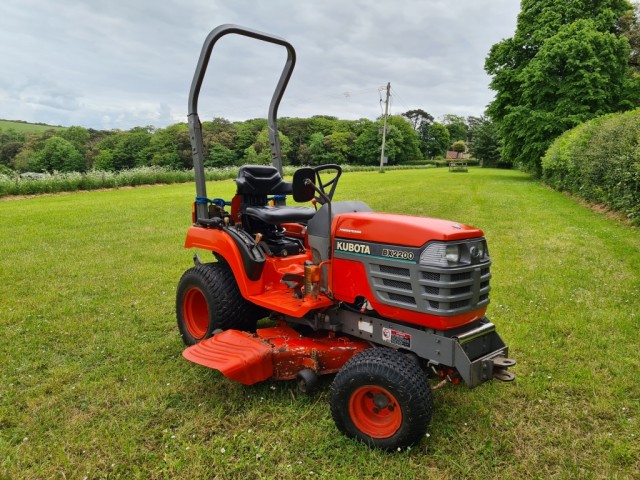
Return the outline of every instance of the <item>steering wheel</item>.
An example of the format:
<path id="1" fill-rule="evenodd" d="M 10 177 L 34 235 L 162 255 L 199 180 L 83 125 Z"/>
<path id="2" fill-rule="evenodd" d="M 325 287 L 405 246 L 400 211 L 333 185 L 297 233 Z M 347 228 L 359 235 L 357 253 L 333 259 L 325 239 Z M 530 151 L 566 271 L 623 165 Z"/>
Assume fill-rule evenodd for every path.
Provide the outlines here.
<path id="1" fill-rule="evenodd" d="M 332 199 L 339 179 L 342 174 L 342 168 L 336 164 L 327 164 L 314 167 L 312 167 L 315 173 L 317 181 L 316 185 L 331 201 Z M 329 180 L 323 183 L 321 178 L 320 173 L 327 170 L 336 171 Z M 326 201 L 323 197 L 318 195 L 313 198 L 322 205 L 326 203 Z"/>

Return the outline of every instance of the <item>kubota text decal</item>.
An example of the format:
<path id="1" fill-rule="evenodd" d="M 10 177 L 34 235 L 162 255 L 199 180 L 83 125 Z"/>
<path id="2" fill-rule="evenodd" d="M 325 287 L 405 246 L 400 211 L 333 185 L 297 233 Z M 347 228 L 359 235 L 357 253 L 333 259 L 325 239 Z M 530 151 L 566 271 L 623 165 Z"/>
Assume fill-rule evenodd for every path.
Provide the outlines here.
<path id="1" fill-rule="evenodd" d="M 371 254 L 371 250 L 369 245 L 358 243 L 349 242 L 341 241 L 336 241 L 336 250 L 339 251 L 356 253 L 367 254 Z"/>
<path id="2" fill-rule="evenodd" d="M 406 247 L 395 245 L 386 245 L 375 243 L 350 241 L 336 238 L 334 245 L 335 254 L 342 254 L 373 257 L 388 260 L 411 263 L 415 264 L 420 255 L 420 250 L 415 248 Z"/>

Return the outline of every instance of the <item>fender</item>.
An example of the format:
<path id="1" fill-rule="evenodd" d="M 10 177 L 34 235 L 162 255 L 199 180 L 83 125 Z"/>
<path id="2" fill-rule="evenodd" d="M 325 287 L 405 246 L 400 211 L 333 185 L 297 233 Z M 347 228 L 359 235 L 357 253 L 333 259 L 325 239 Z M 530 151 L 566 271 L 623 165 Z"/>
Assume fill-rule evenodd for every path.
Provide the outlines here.
<path id="1" fill-rule="evenodd" d="M 210 251 L 223 256 L 230 266 L 237 281 L 240 291 L 245 298 L 263 293 L 264 285 L 261 275 L 266 260 L 260 251 L 255 250 L 253 253 L 240 234 L 227 227 L 220 229 L 205 228 L 192 225 L 188 230 L 184 248 L 198 248 Z"/>

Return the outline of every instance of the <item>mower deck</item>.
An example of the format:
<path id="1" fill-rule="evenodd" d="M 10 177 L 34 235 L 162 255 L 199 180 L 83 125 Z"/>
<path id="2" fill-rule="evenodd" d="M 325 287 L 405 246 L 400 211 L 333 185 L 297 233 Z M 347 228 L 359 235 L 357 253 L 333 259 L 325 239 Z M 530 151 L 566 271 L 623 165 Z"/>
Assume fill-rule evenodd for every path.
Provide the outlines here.
<path id="1" fill-rule="evenodd" d="M 309 368 L 318 374 L 336 373 L 354 354 L 371 347 L 369 343 L 346 336 L 338 336 L 331 332 L 317 332 L 305 337 L 289 326 L 281 325 L 257 330 L 255 334 L 234 330 L 227 330 L 184 350 L 183 355 L 187 360 L 219 371 L 228 378 L 246 385 L 251 385 L 269 378 L 280 380 L 294 379 L 301 370 Z"/>

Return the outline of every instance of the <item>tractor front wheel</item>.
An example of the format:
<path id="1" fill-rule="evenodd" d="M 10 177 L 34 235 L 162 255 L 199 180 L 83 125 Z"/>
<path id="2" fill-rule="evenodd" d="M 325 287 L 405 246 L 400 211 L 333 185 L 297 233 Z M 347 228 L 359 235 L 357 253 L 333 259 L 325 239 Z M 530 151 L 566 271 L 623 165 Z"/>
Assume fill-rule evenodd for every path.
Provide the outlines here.
<path id="1" fill-rule="evenodd" d="M 234 328 L 240 330 L 253 330 L 260 315 L 258 307 L 245 300 L 241 295 L 230 267 L 224 262 L 217 262 L 198 265 L 187 270 L 183 275 L 178 285 L 176 297 L 176 313 L 179 330 L 185 344 L 193 345 L 213 335 L 214 330 Z"/>
<path id="2" fill-rule="evenodd" d="M 416 443 L 424 436 L 431 418 L 433 407 L 430 388 L 425 375 L 417 363 L 402 353 L 386 348 L 370 348 L 357 354 L 343 366 L 335 378 L 331 387 L 331 413 L 338 429 L 345 434 L 375 447 L 390 450 L 407 447 Z"/>

